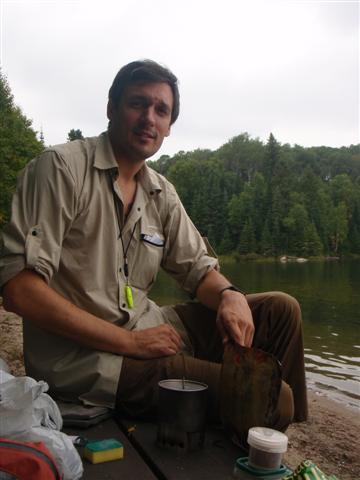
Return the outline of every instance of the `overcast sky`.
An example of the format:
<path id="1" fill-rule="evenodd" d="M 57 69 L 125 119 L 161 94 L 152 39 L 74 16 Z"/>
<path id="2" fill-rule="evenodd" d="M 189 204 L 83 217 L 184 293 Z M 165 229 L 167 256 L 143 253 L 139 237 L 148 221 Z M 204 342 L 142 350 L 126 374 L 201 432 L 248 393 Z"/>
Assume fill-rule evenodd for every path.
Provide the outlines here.
<path id="1" fill-rule="evenodd" d="M 106 107 L 108 89 L 118 69 L 130 61 L 143 58 L 151 58 L 169 67 L 179 77 L 181 100 L 180 117 L 156 158 L 161 154 L 173 154 L 180 150 L 192 150 L 196 148 L 217 148 L 234 136 L 244 132 L 265 141 L 272 131 L 279 142 L 309 146 L 322 145 L 339 146 L 359 143 L 359 1 L 351 1 L 151 0 L 1 0 L 0 51 L 2 70 L 6 74 L 16 101 L 37 131 L 43 128 L 46 144 L 64 143 L 70 128 L 80 128 L 85 136 L 94 136 L 107 128 Z"/>

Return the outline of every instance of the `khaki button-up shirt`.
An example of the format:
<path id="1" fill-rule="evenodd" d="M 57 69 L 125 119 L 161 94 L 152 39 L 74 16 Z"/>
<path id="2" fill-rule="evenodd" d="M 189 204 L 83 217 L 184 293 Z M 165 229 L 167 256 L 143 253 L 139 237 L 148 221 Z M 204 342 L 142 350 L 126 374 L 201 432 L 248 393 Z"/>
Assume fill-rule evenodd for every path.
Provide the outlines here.
<path id="1" fill-rule="evenodd" d="M 166 323 L 174 325 L 182 336 L 187 350 L 192 352 L 184 327 L 172 307 L 160 307 L 148 299 L 148 293 L 155 280 L 160 267 L 173 276 L 184 290 L 192 294 L 205 274 L 210 270 L 218 267 L 217 260 L 209 256 L 202 238 L 187 215 L 172 185 L 163 177 L 144 165 L 139 173 L 135 200 L 127 219 L 123 221 L 121 193 L 117 184 L 118 168 L 107 133 L 99 136 L 50 148 L 29 163 L 19 178 L 18 187 L 13 200 L 11 221 L 3 231 L 0 261 L 0 287 L 24 269 L 32 269 L 42 276 L 52 288 L 79 307 L 105 320 L 127 329 L 143 329 Z M 85 403 L 113 406 L 122 362 L 121 356 L 85 348 L 75 342 L 40 329 L 24 319 L 24 351 L 27 374 L 48 382 L 52 391 L 61 397 L 71 400 L 79 398 Z M 133 292 L 134 306 L 130 309 L 126 299 L 123 244 L 127 252 L 129 275 L 128 280 Z M 123 243 L 119 236 L 121 228 Z"/>

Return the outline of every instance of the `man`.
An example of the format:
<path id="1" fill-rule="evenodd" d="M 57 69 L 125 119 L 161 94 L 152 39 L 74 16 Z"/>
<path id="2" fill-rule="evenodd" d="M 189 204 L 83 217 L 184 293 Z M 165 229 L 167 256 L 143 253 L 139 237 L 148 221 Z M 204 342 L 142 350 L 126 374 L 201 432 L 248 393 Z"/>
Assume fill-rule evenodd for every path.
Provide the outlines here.
<path id="1" fill-rule="evenodd" d="M 115 407 L 124 412 L 139 416 L 151 413 L 156 405 L 156 386 L 159 379 L 186 375 L 190 378 L 206 382 L 209 386 L 211 417 L 219 417 L 219 386 L 223 345 L 230 342 L 247 347 L 255 346 L 274 354 L 283 365 L 283 379 L 274 426 L 283 430 L 293 418 L 296 422 L 306 419 L 307 412 L 300 310 L 296 300 L 280 292 L 245 296 L 219 273 L 217 260 L 208 255 L 204 242 L 187 215 L 172 185 L 164 178 L 146 166 L 145 160 L 157 152 L 179 114 L 179 95 L 176 76 L 161 66 L 149 60 L 129 63 L 119 71 L 110 89 L 107 111 L 109 122 L 108 131 L 99 136 L 49 148 L 29 164 L 22 174 L 14 197 L 11 221 L 3 233 L 3 244 L 0 263 L 0 282 L 5 308 L 24 318 L 24 355 L 27 374 L 47 381 L 53 394 L 66 400 Z M 159 307 L 147 297 L 160 266 L 177 280 L 184 289 L 199 301 L 173 307 Z"/>

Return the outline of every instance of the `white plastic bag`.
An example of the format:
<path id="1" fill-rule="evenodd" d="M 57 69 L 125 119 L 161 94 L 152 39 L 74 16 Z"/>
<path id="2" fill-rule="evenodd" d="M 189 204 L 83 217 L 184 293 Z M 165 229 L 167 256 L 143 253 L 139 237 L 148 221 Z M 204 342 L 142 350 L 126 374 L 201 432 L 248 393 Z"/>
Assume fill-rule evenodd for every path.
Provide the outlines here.
<path id="1" fill-rule="evenodd" d="M 16 440 L 27 441 L 42 441 L 51 452 L 64 480 L 77 480 L 81 478 L 83 471 L 81 459 L 69 436 L 61 432 L 62 424 L 62 418 L 58 406 L 50 396 L 45 393 L 48 389 L 48 385 L 42 381 L 38 382 L 30 377 L 14 377 L 4 370 L 0 370 L 0 437 Z"/>
<path id="2" fill-rule="evenodd" d="M 6 362 L 1 358 L 0 359 L 0 370 L 2 370 L 6 372 L 7 373 L 11 372 L 10 371 L 10 370 Z M 0 382 L 1 384 L 1 379 Z"/>

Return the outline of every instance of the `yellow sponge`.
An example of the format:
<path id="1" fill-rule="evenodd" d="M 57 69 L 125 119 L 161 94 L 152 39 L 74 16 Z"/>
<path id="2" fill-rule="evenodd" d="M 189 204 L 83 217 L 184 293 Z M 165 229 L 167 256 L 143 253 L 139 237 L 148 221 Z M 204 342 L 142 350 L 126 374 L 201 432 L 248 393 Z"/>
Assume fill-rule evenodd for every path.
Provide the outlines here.
<path id="1" fill-rule="evenodd" d="M 105 439 L 107 440 L 88 442 L 84 449 L 84 457 L 92 463 L 95 464 L 103 462 L 110 461 L 123 458 L 124 452 L 123 445 L 118 441 L 114 439 Z"/>

